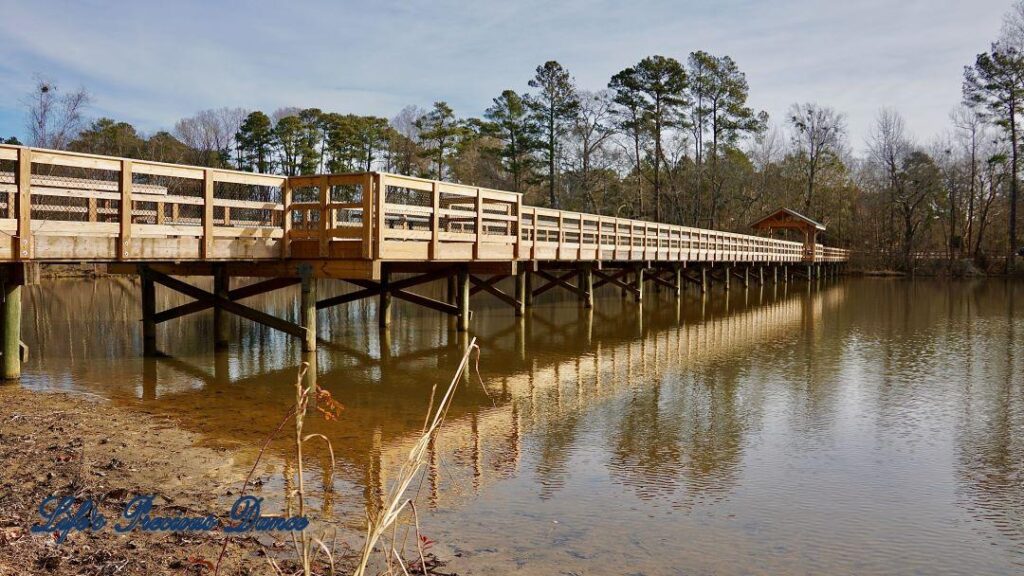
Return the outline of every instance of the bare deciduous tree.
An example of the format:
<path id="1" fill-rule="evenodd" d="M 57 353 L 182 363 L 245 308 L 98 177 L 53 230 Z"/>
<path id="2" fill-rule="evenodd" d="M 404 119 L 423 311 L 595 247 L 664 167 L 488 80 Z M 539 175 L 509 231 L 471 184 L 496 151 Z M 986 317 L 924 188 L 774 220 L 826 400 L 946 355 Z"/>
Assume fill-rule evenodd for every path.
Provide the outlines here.
<path id="1" fill-rule="evenodd" d="M 84 124 L 84 111 L 91 101 L 89 93 L 81 87 L 71 92 L 61 93 L 57 85 L 50 81 L 41 77 L 37 77 L 34 89 L 25 100 L 29 118 L 28 125 L 31 146 L 55 149 L 65 149 L 68 145 L 81 130 Z"/>
<path id="2" fill-rule="evenodd" d="M 207 166 L 225 166 L 229 164 L 233 155 L 237 155 L 235 136 L 250 111 L 241 108 L 224 108 L 203 110 L 190 117 L 179 120 L 175 126 L 174 135 L 182 142 L 196 151 L 195 162 Z M 238 165 L 237 156 L 234 164 Z"/>
<path id="3" fill-rule="evenodd" d="M 795 150 L 802 156 L 804 163 L 804 173 L 806 185 L 804 203 L 804 211 L 810 214 L 814 196 L 816 179 L 825 162 L 829 160 L 838 159 L 842 151 L 843 139 L 845 132 L 845 120 L 842 114 L 829 107 L 811 103 L 792 105 L 790 112 L 790 122 L 794 129 L 792 140 Z"/>

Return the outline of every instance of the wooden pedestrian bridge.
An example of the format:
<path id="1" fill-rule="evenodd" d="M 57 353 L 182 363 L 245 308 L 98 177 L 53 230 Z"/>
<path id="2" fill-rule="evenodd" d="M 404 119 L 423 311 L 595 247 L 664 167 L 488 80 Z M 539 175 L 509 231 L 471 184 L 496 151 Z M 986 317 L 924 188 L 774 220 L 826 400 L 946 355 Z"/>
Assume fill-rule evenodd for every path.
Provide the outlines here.
<path id="1" fill-rule="evenodd" d="M 679 293 L 688 283 L 705 292 L 716 282 L 728 290 L 731 278 L 741 282 L 789 281 L 791 275 L 811 280 L 833 274 L 848 258 L 847 250 L 822 246 L 816 239 L 825 226 L 784 208 L 753 224 L 758 231 L 796 230 L 802 242 L 523 205 L 522 194 L 377 172 L 288 177 L 5 145 L 0 145 L 0 279 L 3 283 L 3 364 L 6 379 L 20 376 L 20 286 L 33 278 L 36 263 L 107 263 L 110 272 L 136 274 L 141 277 L 144 348 L 155 353 L 156 324 L 194 312 L 214 309 L 216 344 L 226 344 L 228 312 L 302 338 L 306 350 L 316 349 L 316 310 L 370 297 L 381 299 L 378 317 L 381 327 L 390 324 L 391 298 L 399 298 L 455 317 L 458 331 L 469 329 L 470 296 L 484 291 L 513 306 L 520 316 L 536 297 L 554 288 L 568 289 L 590 308 L 595 288 L 612 284 L 641 303 L 645 284 L 653 283 Z M 241 299 L 301 283 L 301 323 L 294 324 L 241 304 Z M 193 298 L 193 302 L 163 311 L 155 310 L 155 285 L 159 284 Z M 323 278 L 341 279 L 357 286 L 353 293 L 317 300 L 317 282 Z M 437 300 L 409 290 L 416 286 L 444 279 L 448 281 L 447 299 Z M 214 291 L 198 288 L 179 277 L 213 276 Z M 261 278 L 232 288 L 232 277 Z M 511 294 L 499 287 L 500 280 L 513 277 Z"/>

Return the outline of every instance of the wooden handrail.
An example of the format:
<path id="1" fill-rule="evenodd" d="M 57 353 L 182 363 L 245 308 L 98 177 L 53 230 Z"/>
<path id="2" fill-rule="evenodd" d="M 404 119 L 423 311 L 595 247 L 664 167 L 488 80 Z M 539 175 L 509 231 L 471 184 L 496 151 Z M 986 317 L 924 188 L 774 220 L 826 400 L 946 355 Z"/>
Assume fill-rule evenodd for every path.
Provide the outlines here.
<path id="1" fill-rule="evenodd" d="M 6 145 L 0 145 L 0 161 L 16 161 L 17 169 L 0 169 L 0 203 L 6 203 L 12 236 L 10 259 L 80 257 L 76 254 L 53 253 L 55 243 L 47 243 L 47 254 L 36 254 L 34 235 L 115 237 L 116 253 L 96 243 L 95 257 L 122 259 L 156 254 L 171 259 L 233 257 L 222 239 L 278 238 L 275 257 L 292 257 L 298 241 L 303 243 L 302 257 L 414 260 L 519 260 L 523 259 L 799 262 L 838 262 L 850 258 L 847 250 L 818 245 L 805 248 L 802 243 L 698 228 L 524 205 L 519 193 L 378 172 L 288 177 Z M 280 187 L 280 199 L 259 200 L 216 198 L 217 183 Z M 161 236 L 199 239 L 195 244 L 180 243 L 155 252 L 138 242 Z M 331 187 L 362 188 L 362 199 L 337 203 L 331 196 Z M 182 189 L 153 178 L 184 179 L 201 193 L 183 196 Z M 297 189 L 318 189 L 314 200 L 294 201 Z"/>

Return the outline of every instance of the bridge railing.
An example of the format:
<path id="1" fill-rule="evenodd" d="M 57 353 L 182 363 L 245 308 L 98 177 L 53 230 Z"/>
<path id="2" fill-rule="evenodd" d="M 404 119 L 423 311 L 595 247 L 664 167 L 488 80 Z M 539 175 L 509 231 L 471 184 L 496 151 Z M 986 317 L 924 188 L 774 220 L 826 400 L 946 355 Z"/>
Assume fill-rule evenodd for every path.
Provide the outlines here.
<path id="1" fill-rule="evenodd" d="M 289 253 L 298 256 L 344 256 L 397 260 L 500 260 L 523 259 L 562 260 L 678 260 L 776 262 L 799 262 L 804 260 L 803 243 L 712 230 L 522 205 L 522 196 L 516 193 L 377 172 L 331 176 L 303 176 L 289 179 L 293 195 Z M 299 190 L 308 191 L 299 203 Z M 339 196 L 339 186 L 347 187 Z"/>
<path id="2" fill-rule="evenodd" d="M 282 193 L 287 181 L 285 177 L 5 145 L 0 145 L 0 231 L 9 241 L 0 241 L 0 260 L 61 260 L 206 259 L 279 258 L 285 223 Z"/>
<path id="3" fill-rule="evenodd" d="M 807 260 L 801 243 L 726 232 L 523 205 L 518 193 L 377 172 L 290 177 L 224 170 L 5 145 L 0 145 L 0 236 L 0 260 L 189 260 L 305 258 L 372 259 L 404 261 L 503 261 L 519 259 L 562 260 L 654 260 L 673 261 L 798 262 Z M 818 246 L 815 260 L 826 262 L 846 260 L 845 250 Z"/>

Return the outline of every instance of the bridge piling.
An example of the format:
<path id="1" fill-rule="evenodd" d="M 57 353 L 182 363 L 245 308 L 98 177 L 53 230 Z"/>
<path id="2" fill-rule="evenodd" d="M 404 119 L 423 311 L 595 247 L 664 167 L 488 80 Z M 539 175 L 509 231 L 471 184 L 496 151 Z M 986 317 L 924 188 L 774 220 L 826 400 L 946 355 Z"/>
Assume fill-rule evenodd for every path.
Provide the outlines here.
<path id="1" fill-rule="evenodd" d="M 515 316 L 522 317 L 525 313 L 527 294 L 527 284 L 526 279 L 528 274 L 527 270 L 519 269 L 513 278 L 514 284 L 514 298 L 516 302 L 515 309 Z"/>
<path id="2" fill-rule="evenodd" d="M 458 290 L 457 305 L 458 309 L 457 324 L 457 332 L 468 332 L 470 312 L 470 276 L 468 268 L 462 266 L 457 273 L 456 283 Z"/>
<path id="3" fill-rule="evenodd" d="M 378 322 L 380 328 L 385 329 L 391 324 L 392 308 L 392 297 L 389 286 L 390 282 L 390 272 L 386 267 L 382 267 L 380 282 L 379 287 L 380 288 L 378 314 Z"/>
<path id="4" fill-rule="evenodd" d="M 634 271 L 635 277 L 635 288 L 634 299 L 636 303 L 642 303 L 644 290 L 644 264 L 637 264 Z"/>
<path id="5" fill-rule="evenodd" d="M 316 325 L 317 309 L 317 279 L 307 273 L 302 276 L 301 291 L 300 311 L 302 326 L 305 330 L 305 334 L 303 338 L 303 352 L 312 352 L 316 350 L 317 324 Z"/>
<path id="6" fill-rule="evenodd" d="M 214 304 L 214 343 L 215 349 L 223 349 L 228 346 L 229 338 L 229 328 L 227 312 L 223 310 L 221 304 Z M 214 293 L 218 298 L 228 299 L 230 288 L 230 278 L 227 273 L 226 267 L 222 264 L 213 265 Z"/>
<path id="7" fill-rule="evenodd" d="M 592 265 L 591 263 L 585 263 L 581 265 L 578 283 L 580 290 L 580 294 L 585 309 L 592 309 L 594 306 L 594 287 Z"/>
<path id="8" fill-rule="evenodd" d="M 147 266 L 139 265 L 139 272 L 141 288 L 141 293 L 143 332 L 143 355 L 149 357 L 156 355 L 156 324 L 155 317 L 156 311 L 155 288 L 155 284 Z"/>
<path id="9" fill-rule="evenodd" d="M 21 337 L 20 331 L 22 311 L 21 292 L 21 284 L 7 277 L 3 285 L 3 294 L 4 298 L 2 313 L 3 329 L 2 333 L 3 357 L 3 379 L 8 380 L 20 379 L 21 374 L 21 351 L 20 347 Z"/>

